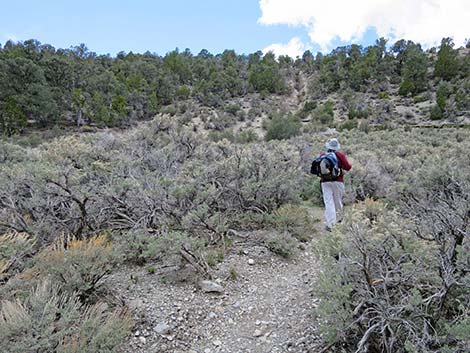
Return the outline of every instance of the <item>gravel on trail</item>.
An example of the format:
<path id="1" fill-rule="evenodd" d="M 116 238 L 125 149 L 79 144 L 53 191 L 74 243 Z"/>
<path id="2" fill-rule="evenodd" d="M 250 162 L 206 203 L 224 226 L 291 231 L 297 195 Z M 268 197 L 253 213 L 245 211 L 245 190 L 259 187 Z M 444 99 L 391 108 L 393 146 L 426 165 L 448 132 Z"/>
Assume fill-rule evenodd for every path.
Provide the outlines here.
<path id="1" fill-rule="evenodd" d="M 204 290 L 204 285 L 194 278 L 183 282 L 171 281 L 161 274 L 150 273 L 144 268 L 122 269 L 109 279 L 114 292 L 123 299 L 132 311 L 136 323 L 132 336 L 121 348 L 122 353 L 188 352 L 192 353 L 285 352 L 318 352 L 319 334 L 315 329 L 314 311 L 319 301 L 311 294 L 320 267 L 313 251 L 314 239 L 326 235 L 319 230 L 311 241 L 301 245 L 293 257 L 286 260 L 272 253 L 264 246 L 245 242 L 235 243 L 222 262 L 215 267 L 211 283 L 204 284 L 215 290 Z"/>

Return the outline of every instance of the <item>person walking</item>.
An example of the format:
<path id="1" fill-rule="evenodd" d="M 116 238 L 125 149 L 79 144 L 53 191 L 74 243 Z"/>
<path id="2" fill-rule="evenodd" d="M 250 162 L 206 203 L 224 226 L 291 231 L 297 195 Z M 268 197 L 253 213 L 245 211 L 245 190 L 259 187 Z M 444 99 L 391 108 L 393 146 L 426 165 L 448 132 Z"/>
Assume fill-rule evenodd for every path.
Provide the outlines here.
<path id="1" fill-rule="evenodd" d="M 321 186 L 325 208 L 325 223 L 327 231 L 331 231 L 332 227 L 337 223 L 338 213 L 343 209 L 343 198 L 345 193 L 344 180 L 344 171 L 349 171 L 352 167 L 345 154 L 340 151 L 340 142 L 335 138 L 331 138 L 325 144 L 325 152 L 313 161 L 311 172 L 321 177 Z"/>

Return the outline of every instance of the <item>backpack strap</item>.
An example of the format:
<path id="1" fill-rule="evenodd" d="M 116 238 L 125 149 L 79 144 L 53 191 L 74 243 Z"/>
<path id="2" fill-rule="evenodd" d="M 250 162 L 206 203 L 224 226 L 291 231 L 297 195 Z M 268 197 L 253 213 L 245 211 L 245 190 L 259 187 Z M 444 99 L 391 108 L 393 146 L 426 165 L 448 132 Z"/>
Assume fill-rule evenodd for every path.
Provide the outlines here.
<path id="1" fill-rule="evenodd" d="M 338 163 L 339 172 L 339 176 L 343 175 L 342 164 L 341 158 L 338 157 L 337 151 L 333 152 L 335 153 Z"/>

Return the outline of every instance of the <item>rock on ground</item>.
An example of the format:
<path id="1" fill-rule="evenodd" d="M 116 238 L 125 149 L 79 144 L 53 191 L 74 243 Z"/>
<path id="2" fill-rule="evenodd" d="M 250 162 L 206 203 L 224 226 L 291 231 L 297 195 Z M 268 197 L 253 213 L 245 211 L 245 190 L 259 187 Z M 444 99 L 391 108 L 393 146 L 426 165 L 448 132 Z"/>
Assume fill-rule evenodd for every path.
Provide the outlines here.
<path id="1" fill-rule="evenodd" d="M 134 331 L 147 332 L 145 339 L 140 335 L 129 337 L 128 342 L 121 347 L 121 352 L 129 353 L 190 352 L 230 353 L 245 352 L 308 352 L 318 339 L 313 318 L 314 310 L 319 301 L 311 293 L 318 270 L 318 264 L 312 250 L 315 239 L 300 249 L 293 259 L 285 260 L 268 251 L 263 245 L 250 245 L 245 242 L 236 243 L 215 271 L 215 277 L 210 285 L 217 285 L 217 293 L 201 290 L 194 282 L 176 283 L 165 283 L 160 275 L 146 273 L 145 269 L 131 270 L 116 274 L 111 278 L 112 284 L 132 307 L 136 324 Z M 234 281 L 230 275 L 235 270 L 238 278 Z M 321 218 L 320 210 L 315 214 L 316 218 Z M 325 236 L 320 230 L 317 236 Z"/>

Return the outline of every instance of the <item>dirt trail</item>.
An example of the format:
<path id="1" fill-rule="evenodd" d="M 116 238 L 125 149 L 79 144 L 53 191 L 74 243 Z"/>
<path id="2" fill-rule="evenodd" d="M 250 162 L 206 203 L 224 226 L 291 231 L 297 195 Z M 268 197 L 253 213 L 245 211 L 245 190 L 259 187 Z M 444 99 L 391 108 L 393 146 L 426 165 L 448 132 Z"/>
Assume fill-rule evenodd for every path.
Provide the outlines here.
<path id="1" fill-rule="evenodd" d="M 317 339 L 312 315 L 317 302 L 311 293 L 318 271 L 318 264 L 313 251 L 313 245 L 318 237 L 322 235 L 321 226 L 318 222 L 317 232 L 311 241 L 300 248 L 292 259 L 286 260 L 270 252 L 263 246 L 240 241 L 235 244 L 215 272 L 215 282 L 223 286 L 224 292 L 220 294 L 204 293 L 190 281 L 182 284 L 166 284 L 161 275 L 150 274 L 144 269 L 116 274 L 111 280 L 116 291 L 124 297 L 134 311 L 137 323 L 134 335 L 122 349 L 122 352 L 190 352 L 194 353 L 237 352 L 301 352 L 316 351 L 313 347 Z M 321 209 L 313 209 L 312 219 L 321 218 Z"/>

